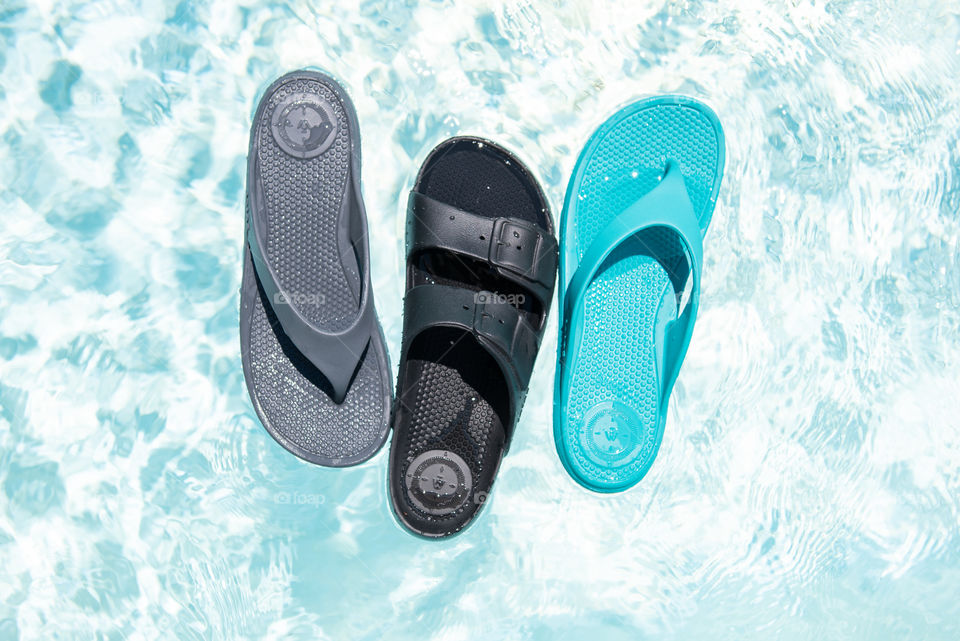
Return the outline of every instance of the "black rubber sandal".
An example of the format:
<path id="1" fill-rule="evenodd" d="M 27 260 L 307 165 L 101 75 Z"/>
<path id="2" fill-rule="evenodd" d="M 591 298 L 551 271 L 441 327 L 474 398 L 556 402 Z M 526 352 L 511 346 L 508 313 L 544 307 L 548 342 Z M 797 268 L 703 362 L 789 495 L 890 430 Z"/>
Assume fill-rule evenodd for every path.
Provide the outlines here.
<path id="1" fill-rule="evenodd" d="M 406 235 L 407 275 L 402 349 L 393 422 L 395 431 L 390 454 L 390 485 L 392 506 L 403 526 L 423 537 L 441 537 L 457 533 L 470 523 L 485 501 L 520 414 L 553 295 L 557 264 L 557 242 L 546 198 L 532 174 L 509 152 L 486 140 L 460 137 L 442 142 L 426 159 L 409 198 Z"/>

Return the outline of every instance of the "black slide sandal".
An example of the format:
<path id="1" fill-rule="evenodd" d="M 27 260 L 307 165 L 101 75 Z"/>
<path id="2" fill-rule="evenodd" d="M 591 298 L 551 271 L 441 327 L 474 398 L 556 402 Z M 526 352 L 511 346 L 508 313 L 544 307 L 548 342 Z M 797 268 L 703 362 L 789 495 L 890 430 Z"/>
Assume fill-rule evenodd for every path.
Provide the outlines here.
<path id="1" fill-rule="evenodd" d="M 534 177 L 513 155 L 490 141 L 459 136 L 439 144 L 425 160 L 409 199 L 406 235 L 407 271 L 403 339 L 393 423 L 395 431 L 390 454 L 390 491 L 393 510 L 405 528 L 424 537 L 444 537 L 458 532 L 470 523 L 486 499 L 520 414 L 553 295 L 557 264 L 557 241 L 546 198 Z"/>
<path id="2" fill-rule="evenodd" d="M 324 466 L 341 467 L 369 460 L 381 447 L 388 435 L 392 391 L 386 346 L 375 310 L 370 278 L 366 215 L 360 190 L 360 141 L 356 113 L 346 91 L 327 74 L 302 69 L 281 77 L 265 91 L 253 120 L 248 159 L 246 224 L 240 318 L 241 352 L 245 378 L 254 409 L 266 430 L 279 444 L 302 459 Z"/>

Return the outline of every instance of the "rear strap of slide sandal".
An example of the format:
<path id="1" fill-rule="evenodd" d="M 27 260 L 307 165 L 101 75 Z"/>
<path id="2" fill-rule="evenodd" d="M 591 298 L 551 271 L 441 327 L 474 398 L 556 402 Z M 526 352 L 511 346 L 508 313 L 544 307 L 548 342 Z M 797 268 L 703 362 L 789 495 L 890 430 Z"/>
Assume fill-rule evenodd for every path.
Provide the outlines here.
<path id="1" fill-rule="evenodd" d="M 477 340 L 492 356 L 515 389 L 526 389 L 539 347 L 540 339 L 539 333 L 527 322 L 514 306 L 506 302 L 501 302 L 489 292 L 478 292 L 463 288 L 437 284 L 415 286 L 407 292 L 404 301 L 405 316 L 403 332 L 407 346 L 416 336 L 433 327 L 453 327 L 472 334 Z M 519 399 L 512 399 L 510 411 L 512 416 Z"/>

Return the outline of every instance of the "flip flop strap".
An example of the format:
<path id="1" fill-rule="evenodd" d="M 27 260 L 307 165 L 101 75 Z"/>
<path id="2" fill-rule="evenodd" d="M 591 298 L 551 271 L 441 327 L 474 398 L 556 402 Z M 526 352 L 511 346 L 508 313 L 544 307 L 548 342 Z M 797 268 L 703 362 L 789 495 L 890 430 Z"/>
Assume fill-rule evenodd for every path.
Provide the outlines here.
<path id="1" fill-rule="evenodd" d="M 691 297 L 683 312 L 667 325 L 662 362 L 662 399 L 668 397 L 686 352 L 692 333 L 699 302 L 700 280 L 702 260 L 702 234 L 678 164 L 670 160 L 661 183 L 613 219 L 595 238 L 587 249 L 571 279 L 564 301 L 564 318 L 572 318 L 581 313 L 586 290 L 604 262 L 617 247 L 637 233 L 649 228 L 665 228 L 675 233 L 684 245 L 693 280 Z M 683 291 L 675 291 L 678 296 Z"/>
<path id="2" fill-rule="evenodd" d="M 493 293 L 440 284 L 424 284 L 409 288 L 404 299 L 403 348 L 402 362 L 406 361 L 408 348 L 415 338 L 428 329 L 439 327 L 453 327 L 471 334 L 496 362 L 513 389 L 526 389 L 532 372 L 540 341 L 539 332 L 527 322 L 516 308 Z M 511 394 L 511 412 L 522 405 L 522 399 L 514 399 Z"/>
<path id="3" fill-rule="evenodd" d="M 546 230 L 525 220 L 511 217 L 492 218 L 473 214 L 412 191 L 407 205 L 411 215 L 407 216 L 406 251 L 408 257 L 422 250 L 439 249 L 469 257 L 489 264 L 504 278 L 523 286 L 536 296 L 544 308 L 549 307 L 557 267 L 558 247 L 555 238 Z"/>
<path id="4" fill-rule="evenodd" d="M 369 261 L 366 242 L 366 229 L 363 223 L 352 247 L 339 248 L 339 252 L 356 252 L 361 264 L 361 296 L 357 313 L 350 325 L 339 331 L 327 331 L 314 325 L 299 312 L 296 303 L 299 293 L 286 291 L 281 285 L 274 267 L 264 251 L 266 231 L 259 217 L 249 216 L 247 239 L 256 273 L 269 305 L 283 330 L 297 348 L 330 382 L 335 403 L 342 403 L 376 326 L 376 315 L 370 290 Z M 349 188 L 341 204 L 340 218 L 353 215 L 356 199 Z M 255 197 L 262 195 L 262 187 L 255 191 Z M 258 207 L 265 207 L 265 203 L 259 201 Z"/>

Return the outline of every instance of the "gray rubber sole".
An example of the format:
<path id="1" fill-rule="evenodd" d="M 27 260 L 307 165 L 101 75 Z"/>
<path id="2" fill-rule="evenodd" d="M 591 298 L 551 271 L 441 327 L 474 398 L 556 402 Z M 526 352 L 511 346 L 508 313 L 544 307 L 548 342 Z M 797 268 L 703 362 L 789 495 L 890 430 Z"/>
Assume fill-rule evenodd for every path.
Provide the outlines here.
<path id="1" fill-rule="evenodd" d="M 241 352 L 246 382 L 256 413 L 271 436 L 294 455 L 316 464 L 335 467 L 357 464 L 375 455 L 388 437 L 392 390 L 386 346 L 379 323 L 374 327 L 343 403 L 334 403 L 330 382 L 289 340 L 272 309 L 279 304 L 294 305 L 301 316 L 325 332 L 336 333 L 346 328 L 357 315 L 368 261 L 355 251 L 366 250 L 366 221 L 360 193 L 360 140 L 356 114 L 348 96 L 332 78 L 314 71 L 299 71 L 283 76 L 267 89 L 254 116 L 248 160 L 246 228 L 254 219 L 265 226 L 263 250 L 284 289 L 296 300 L 268 300 L 254 267 L 249 244 L 245 243 L 240 316 Z M 360 236 L 363 240 L 361 249 L 350 243 Z M 305 98 L 308 109 L 299 106 Z"/>

